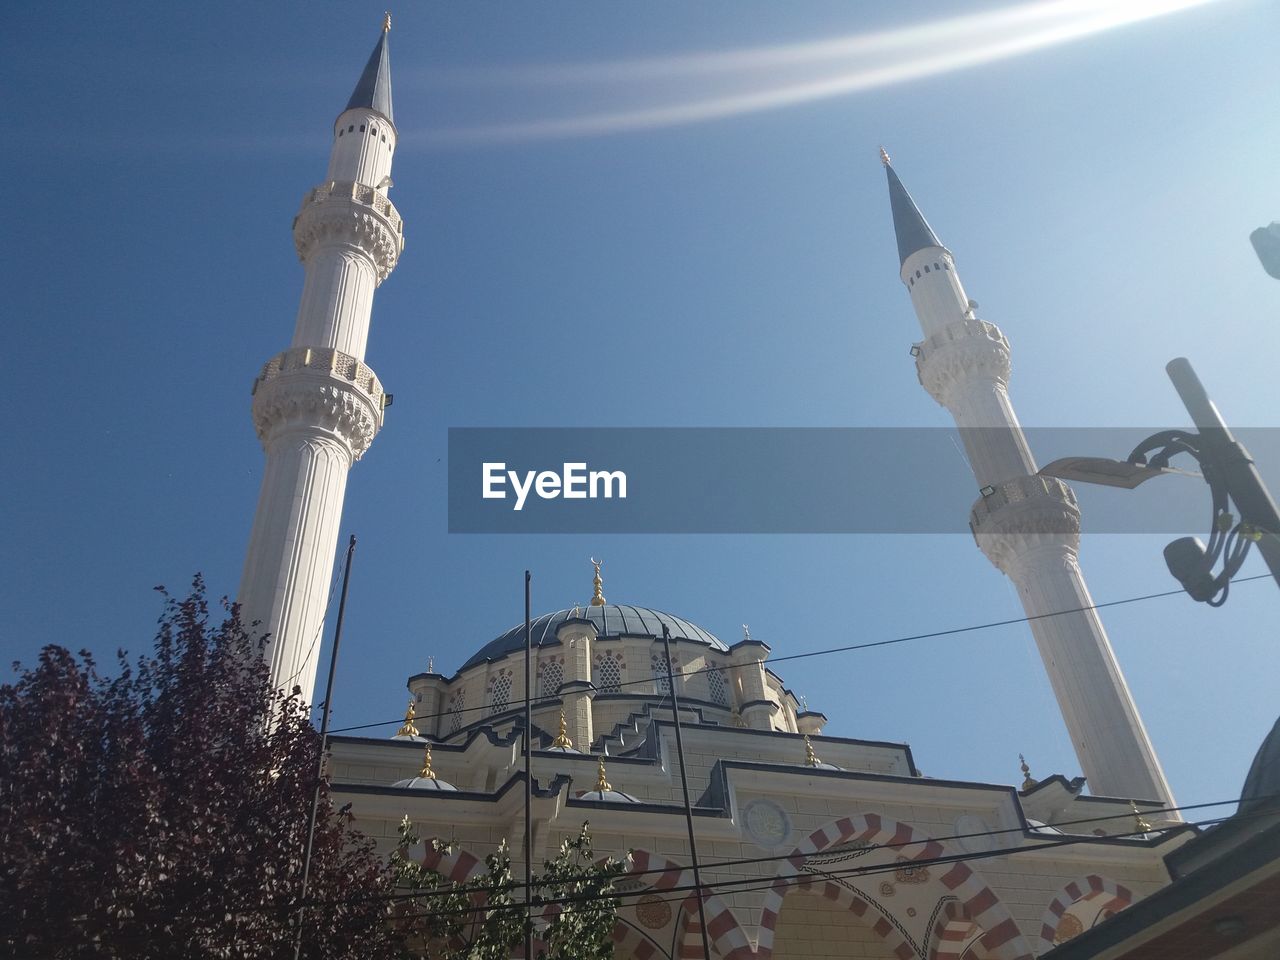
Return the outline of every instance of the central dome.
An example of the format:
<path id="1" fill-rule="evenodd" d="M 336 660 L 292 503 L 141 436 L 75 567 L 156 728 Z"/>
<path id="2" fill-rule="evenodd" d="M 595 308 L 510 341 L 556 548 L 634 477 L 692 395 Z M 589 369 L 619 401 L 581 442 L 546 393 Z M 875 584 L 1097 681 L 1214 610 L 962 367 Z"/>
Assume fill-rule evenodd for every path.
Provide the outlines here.
<path id="1" fill-rule="evenodd" d="M 607 604 L 564 610 L 542 615 L 531 621 L 531 644 L 535 647 L 556 644 L 556 631 L 560 624 L 569 619 L 587 619 L 593 622 L 600 637 L 635 636 L 661 638 L 664 624 L 673 639 L 689 639 L 726 653 L 729 648 L 715 636 L 697 625 L 680 617 L 650 608 L 627 605 Z M 490 642 L 463 664 L 461 671 L 488 661 L 497 660 L 524 648 L 524 626 L 522 622 Z"/>

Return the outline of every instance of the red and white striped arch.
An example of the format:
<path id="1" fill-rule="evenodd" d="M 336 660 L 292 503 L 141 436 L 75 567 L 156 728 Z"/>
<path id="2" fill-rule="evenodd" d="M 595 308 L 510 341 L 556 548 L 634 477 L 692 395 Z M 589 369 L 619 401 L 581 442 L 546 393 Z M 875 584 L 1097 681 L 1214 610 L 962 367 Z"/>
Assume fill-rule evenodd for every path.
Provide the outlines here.
<path id="1" fill-rule="evenodd" d="M 775 930 L 785 896 L 797 887 L 796 881 L 786 878 L 800 871 L 809 856 L 841 844 L 857 841 L 889 848 L 894 855 L 913 860 L 928 860 L 945 855 L 948 851 L 941 843 L 916 830 L 911 826 L 874 813 L 835 819 L 814 831 L 780 864 L 777 877 L 762 906 L 759 928 L 758 955 L 762 960 L 772 955 Z M 983 929 L 982 946 L 996 960 L 1032 960 L 1033 954 L 1012 916 L 991 889 L 963 862 L 940 865 L 936 879 L 928 881 L 958 899 L 966 917 Z M 871 927 L 886 940 L 897 956 L 905 958 L 913 955 L 910 946 L 892 924 L 878 915 Z M 835 890 L 822 889 L 823 896 L 840 897 L 854 910 L 871 908 L 862 899 L 854 896 L 841 884 L 827 884 Z"/>
<path id="2" fill-rule="evenodd" d="M 1076 902 L 1104 897 L 1109 898 L 1100 908 L 1099 912 L 1117 913 L 1131 905 L 1135 898 L 1129 889 L 1109 879 L 1099 875 L 1091 874 L 1064 885 L 1051 901 L 1042 919 L 1040 938 L 1047 947 L 1052 947 L 1063 915 Z"/>

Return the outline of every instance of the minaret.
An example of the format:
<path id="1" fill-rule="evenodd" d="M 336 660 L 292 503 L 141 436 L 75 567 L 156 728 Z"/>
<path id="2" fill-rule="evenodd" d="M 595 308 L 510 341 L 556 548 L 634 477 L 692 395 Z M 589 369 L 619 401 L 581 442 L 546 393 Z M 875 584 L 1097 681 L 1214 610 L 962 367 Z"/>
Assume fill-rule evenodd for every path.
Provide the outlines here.
<path id="1" fill-rule="evenodd" d="M 970 525 L 980 549 L 1015 583 L 1084 774 L 1094 795 L 1152 800 L 1171 806 L 1171 793 L 1096 611 L 1078 609 L 1093 605 L 1078 563 L 1080 515 L 1074 494 L 1063 481 L 1040 476 L 1006 390 L 1010 371 L 1010 345 L 998 327 L 975 316 L 976 303 L 968 299 L 957 273 L 951 252 L 942 245 L 903 186 L 882 149 L 902 273 L 925 338 L 912 348 L 921 385 L 954 416 L 980 493 L 971 513 Z M 1067 610 L 1080 610 L 1058 616 L 1043 616 Z"/>
<path id="2" fill-rule="evenodd" d="M 364 360 L 374 291 L 393 269 L 403 248 L 403 222 L 387 197 L 397 134 L 392 115 L 390 69 L 387 43 L 390 15 L 348 104 L 336 120 L 326 181 L 308 192 L 293 223 L 294 242 L 306 273 L 291 347 L 268 361 L 253 386 L 252 416 L 266 455 L 266 465 L 239 593 L 242 620 L 253 633 L 268 635 L 266 651 L 275 685 L 288 690 L 297 684 L 308 701 L 312 695 L 349 467 L 371 446 L 391 398 Z"/>

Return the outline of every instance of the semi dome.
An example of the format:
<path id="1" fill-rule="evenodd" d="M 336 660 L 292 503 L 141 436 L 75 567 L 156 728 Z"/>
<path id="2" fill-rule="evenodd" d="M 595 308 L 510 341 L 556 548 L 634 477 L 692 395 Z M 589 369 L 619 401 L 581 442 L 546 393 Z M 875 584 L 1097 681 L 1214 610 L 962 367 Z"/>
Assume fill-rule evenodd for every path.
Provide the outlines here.
<path id="1" fill-rule="evenodd" d="M 718 651 L 727 652 L 729 648 L 710 632 L 683 618 L 650 608 L 616 604 L 606 604 L 562 610 L 540 616 L 531 622 L 531 642 L 534 647 L 557 644 L 556 629 L 565 621 L 571 619 L 586 619 L 593 622 L 600 637 L 635 636 L 661 638 L 663 625 L 667 627 L 673 639 L 687 639 L 705 644 Z M 524 648 L 524 626 L 522 622 L 494 639 L 463 664 L 462 670 L 489 661 L 497 660 Z"/>

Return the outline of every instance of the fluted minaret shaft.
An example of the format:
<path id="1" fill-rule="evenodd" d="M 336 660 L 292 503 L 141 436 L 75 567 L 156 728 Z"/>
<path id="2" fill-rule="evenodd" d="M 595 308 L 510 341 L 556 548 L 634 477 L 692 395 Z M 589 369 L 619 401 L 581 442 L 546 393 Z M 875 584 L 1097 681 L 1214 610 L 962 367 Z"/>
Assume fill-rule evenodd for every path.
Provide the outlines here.
<path id="1" fill-rule="evenodd" d="M 1078 561 L 1080 515 L 1074 495 L 1064 482 L 1040 476 L 1009 397 L 1010 352 L 1008 341 L 996 325 L 979 319 L 961 284 L 952 255 L 937 239 L 885 157 L 903 279 L 925 338 L 913 348 L 920 382 L 936 401 L 952 412 L 981 494 L 970 515 L 971 527 L 982 551 L 1016 586 L 1083 771 L 1094 794 L 1172 803 L 1172 796 L 1102 624 L 1093 606 Z"/>
<path id="2" fill-rule="evenodd" d="M 298 685 L 308 700 L 313 692 L 349 467 L 364 454 L 381 426 L 387 398 L 376 375 L 364 363 L 374 291 L 395 266 L 403 246 L 403 223 L 387 197 L 397 132 L 392 122 L 387 24 L 346 109 L 337 119 L 326 180 L 306 194 L 293 226 L 295 244 L 306 274 L 291 347 L 267 362 L 253 386 L 253 420 L 266 454 L 266 465 L 239 593 L 242 621 L 265 639 L 274 684 L 286 690 Z"/>

